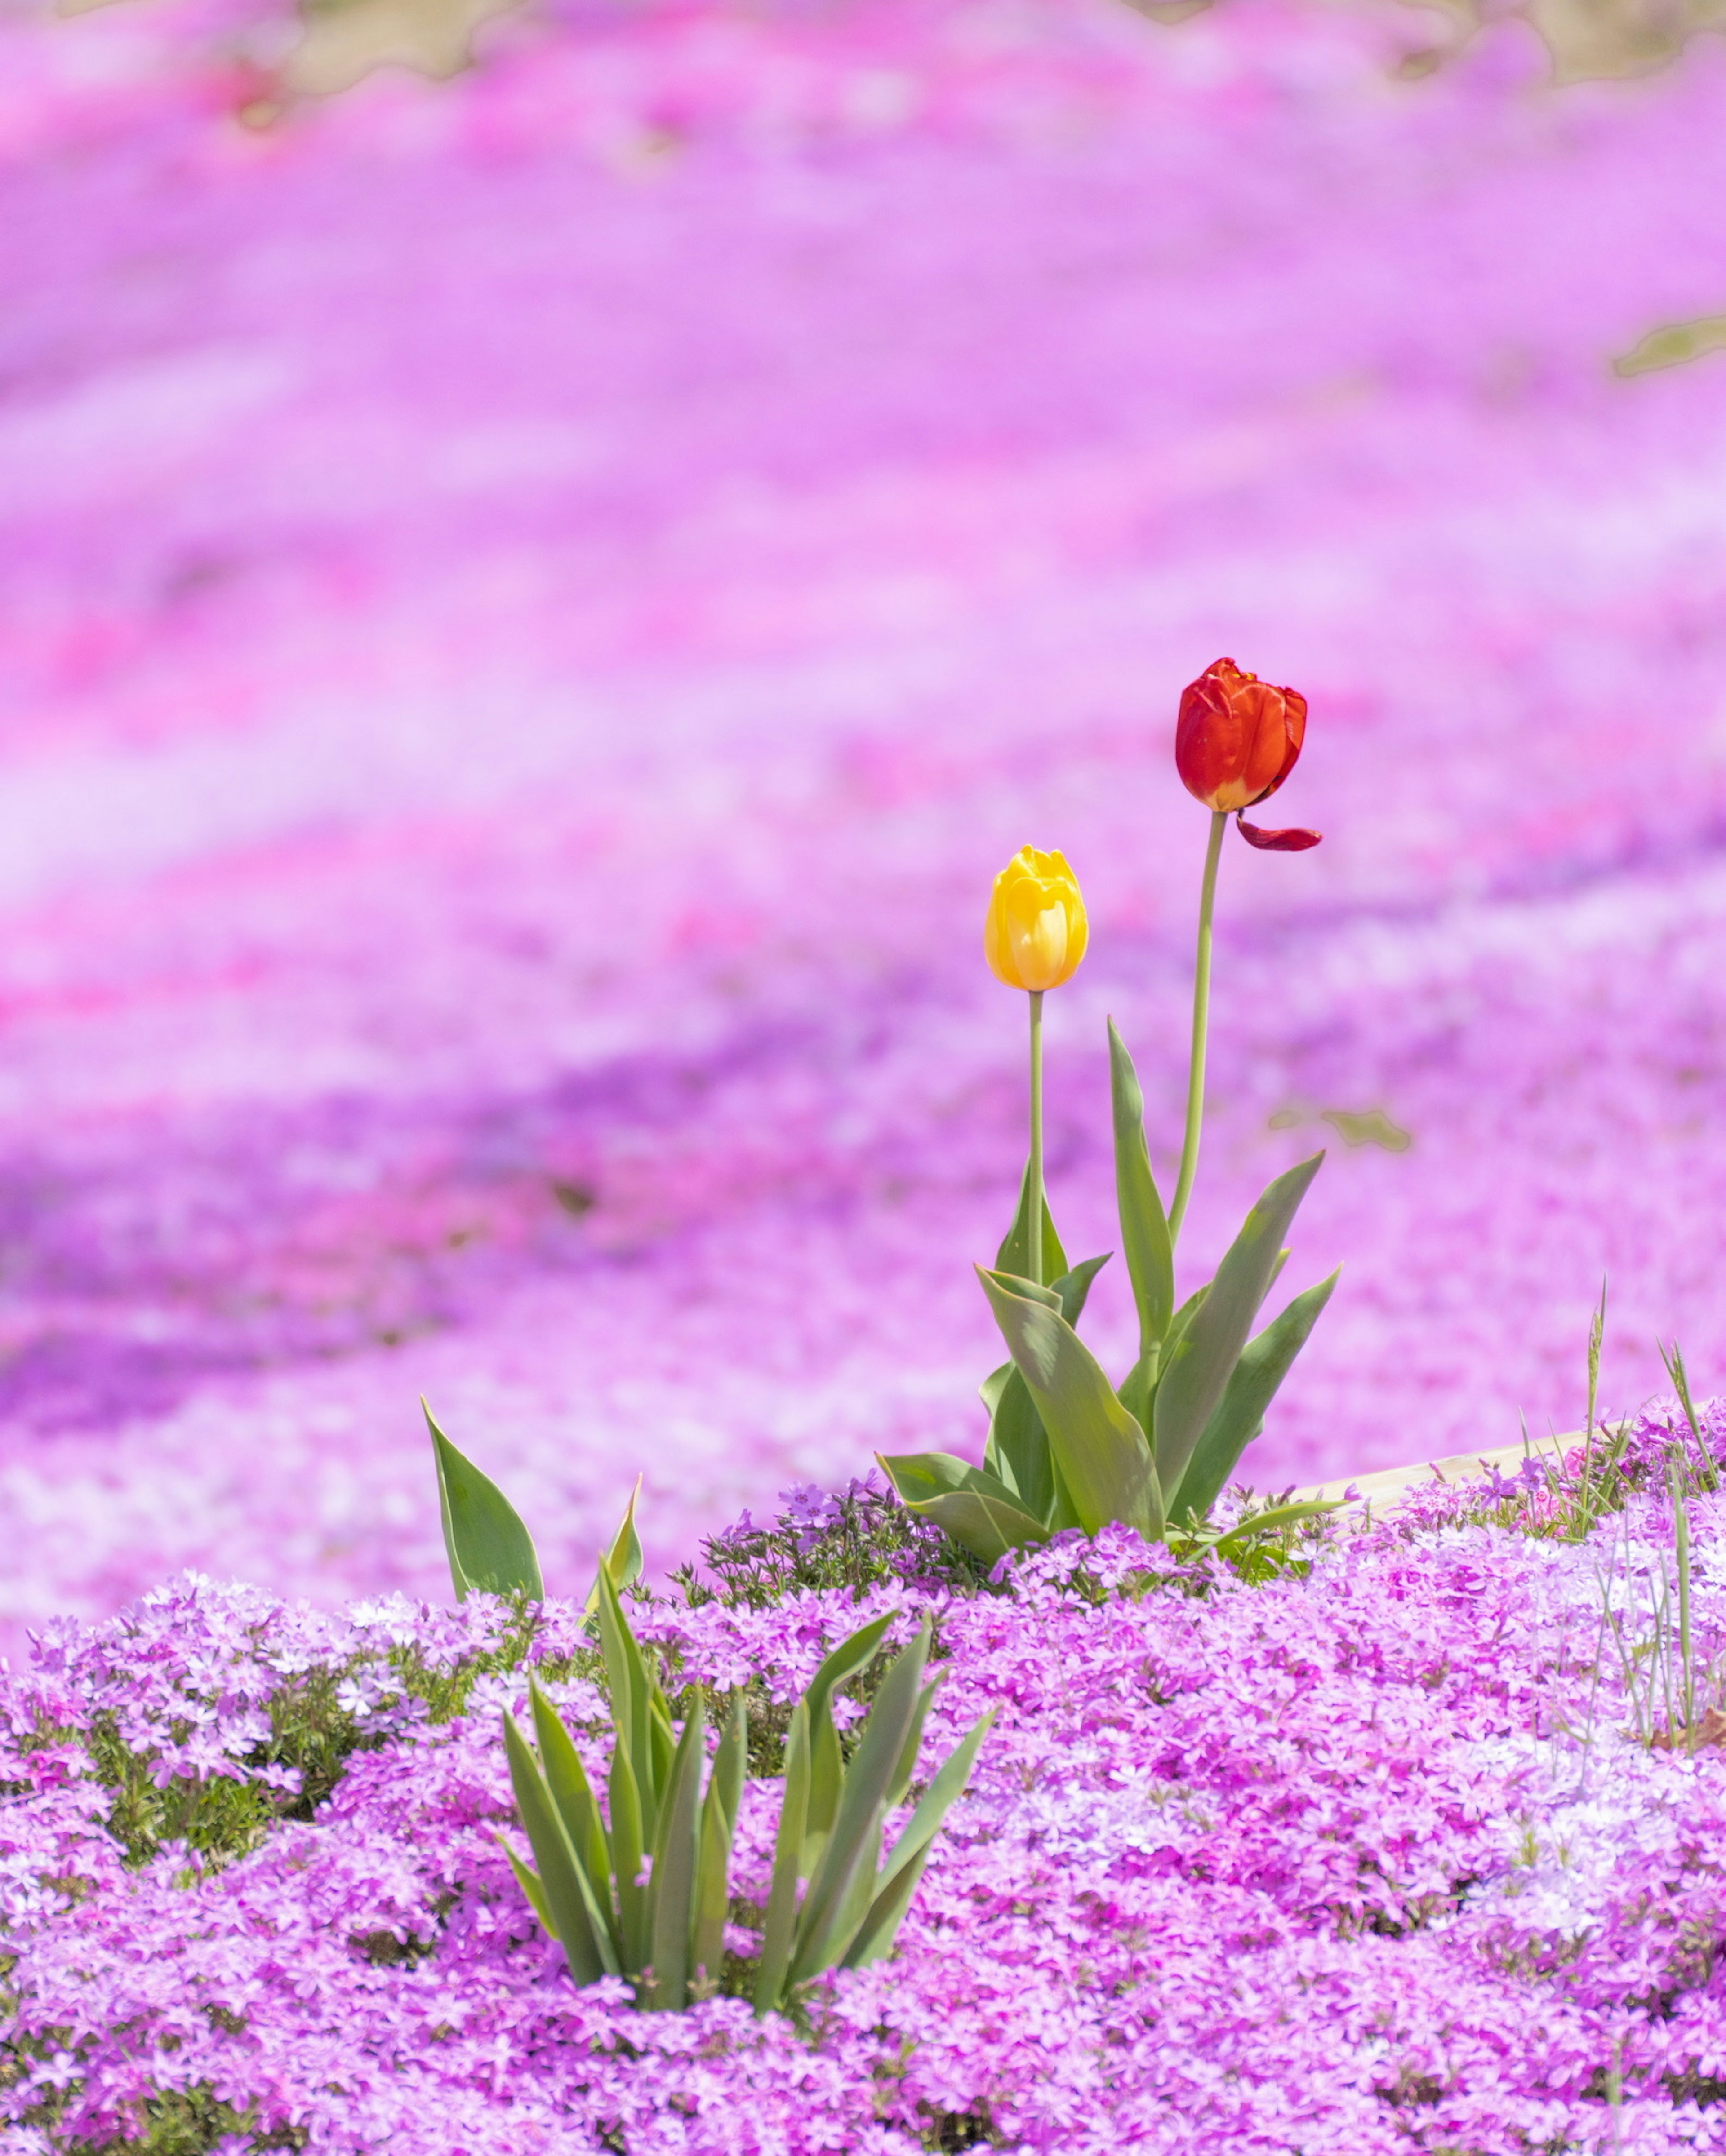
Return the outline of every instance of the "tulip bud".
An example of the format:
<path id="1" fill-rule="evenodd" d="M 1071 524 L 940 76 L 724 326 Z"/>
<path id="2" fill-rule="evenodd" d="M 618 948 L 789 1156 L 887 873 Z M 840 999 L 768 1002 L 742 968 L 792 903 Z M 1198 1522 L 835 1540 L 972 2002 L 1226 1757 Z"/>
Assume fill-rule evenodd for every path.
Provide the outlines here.
<path id="1" fill-rule="evenodd" d="M 1291 689 L 1275 687 L 1239 669 L 1230 658 L 1220 659 L 1183 691 L 1177 724 L 1175 753 L 1179 773 L 1190 793 L 1215 812 L 1236 813 L 1273 794 L 1292 770 L 1302 745 L 1307 708 L 1305 698 Z M 1240 821 L 1239 827 L 1248 842 L 1264 850 L 1300 850 L 1320 842 L 1318 834 L 1299 830 L 1262 831 Z"/>
<path id="2" fill-rule="evenodd" d="M 1087 916 L 1076 880 L 1060 851 L 1045 853 L 1026 845 L 996 878 L 985 925 L 984 951 L 990 968 L 1004 984 L 1037 993 L 1061 985 L 1077 969 L 1088 941 Z"/>

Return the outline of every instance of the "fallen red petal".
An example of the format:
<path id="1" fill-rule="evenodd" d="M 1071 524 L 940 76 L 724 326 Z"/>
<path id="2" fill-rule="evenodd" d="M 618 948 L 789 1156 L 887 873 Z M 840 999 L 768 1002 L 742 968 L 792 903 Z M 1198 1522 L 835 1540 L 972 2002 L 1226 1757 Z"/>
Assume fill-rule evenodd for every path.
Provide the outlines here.
<path id="1" fill-rule="evenodd" d="M 1321 842 L 1321 834 L 1304 829 L 1266 829 L 1251 825 L 1237 814 L 1236 822 L 1241 834 L 1251 845 L 1260 850 L 1294 852 L 1308 850 Z"/>

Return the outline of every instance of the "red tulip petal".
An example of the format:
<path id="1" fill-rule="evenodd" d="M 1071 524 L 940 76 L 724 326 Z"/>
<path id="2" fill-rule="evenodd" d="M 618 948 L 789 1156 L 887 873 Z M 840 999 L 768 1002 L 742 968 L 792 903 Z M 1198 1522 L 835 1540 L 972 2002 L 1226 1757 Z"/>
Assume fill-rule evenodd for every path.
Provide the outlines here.
<path id="1" fill-rule="evenodd" d="M 1247 824 L 1242 816 L 1237 815 L 1236 821 L 1241 834 L 1249 844 L 1258 850 L 1291 852 L 1307 850 L 1320 843 L 1322 834 L 1308 829 L 1293 829 L 1267 830 Z"/>

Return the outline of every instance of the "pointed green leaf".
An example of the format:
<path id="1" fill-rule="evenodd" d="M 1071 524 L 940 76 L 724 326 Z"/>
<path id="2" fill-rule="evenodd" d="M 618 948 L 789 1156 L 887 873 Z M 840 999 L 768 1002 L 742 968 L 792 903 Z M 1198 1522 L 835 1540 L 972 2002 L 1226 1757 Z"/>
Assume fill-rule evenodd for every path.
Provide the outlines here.
<path id="1" fill-rule="evenodd" d="M 557 1939 L 557 1928 L 538 1877 L 504 1838 L 494 1831 L 494 1836 L 511 1864 L 512 1871 L 542 1929 L 549 1938 Z"/>
<path id="2" fill-rule="evenodd" d="M 1293 1215 L 1324 1158 L 1321 1152 L 1276 1178 L 1255 1205 L 1179 1340 L 1166 1352 L 1154 1398 L 1153 1449 L 1164 1488 L 1179 1489 L 1210 1417 L 1220 1401 L 1256 1315 Z"/>
<path id="3" fill-rule="evenodd" d="M 542 1893 L 536 1905 L 549 1914 L 548 1928 L 562 1945 L 573 1979 L 578 1986 L 594 1983 L 606 1971 L 578 1878 L 578 1861 L 565 1835 L 550 1794 L 527 1740 L 511 1715 L 505 1715 L 506 1751 L 516 1807 L 533 1851 Z"/>
<path id="4" fill-rule="evenodd" d="M 973 1489 L 949 1492 L 909 1505 L 907 1508 L 931 1519 L 982 1563 L 992 1566 L 1009 1550 L 1032 1546 L 1047 1541 L 1050 1530 L 1009 1501 Z"/>
<path id="5" fill-rule="evenodd" d="M 984 1454 L 984 1471 L 1000 1483 L 1012 1501 L 1034 1518 L 1046 1518 L 1054 1497 L 1054 1471 L 1046 1435 L 1023 1379 L 1009 1362 L 1003 1383 L 992 1406 L 990 1428 Z"/>
<path id="6" fill-rule="evenodd" d="M 1174 1313 L 1161 1348 L 1142 1353 L 1117 1392 L 1123 1404 L 1146 1431 L 1152 1428 L 1156 1388 L 1162 1372 L 1174 1358 L 1178 1347 L 1210 1290 L 1208 1282 L 1187 1299 Z"/>
<path id="7" fill-rule="evenodd" d="M 944 1680 L 944 1671 L 925 1686 L 917 1698 L 894 1774 L 883 1795 L 886 1810 L 891 1812 L 902 1804 L 914 1775 L 928 1711 Z"/>
<path id="8" fill-rule="evenodd" d="M 1112 1019 L 1108 1021 L 1116 1184 L 1123 1247 L 1139 1322 L 1141 1356 L 1146 1356 L 1160 1346 L 1168 1333 L 1174 1307 L 1173 1247 L 1166 1216 L 1154 1183 L 1143 1127 L 1143 1099 L 1133 1063 Z"/>
<path id="9" fill-rule="evenodd" d="M 1153 1540 L 1163 1532 L 1162 1506 L 1150 1453 L 1140 1426 L 1118 1400 L 1097 1361 L 1058 1313 L 1016 1291 L 1020 1283 L 979 1270 L 985 1293 L 1046 1431 L 1056 1471 L 1085 1532 L 1094 1533 L 1112 1520 L 1121 1520 Z"/>
<path id="10" fill-rule="evenodd" d="M 1276 1319 L 1246 1346 L 1230 1375 L 1222 1396 L 1203 1430 L 1171 1507 L 1171 1517 L 1202 1521 L 1235 1471 L 1242 1452 L 1261 1429 L 1264 1414 L 1336 1286 L 1340 1270 L 1295 1297 Z"/>
<path id="11" fill-rule="evenodd" d="M 753 1999 L 753 2010 L 758 2017 L 783 2005 L 787 1979 L 796 1946 L 799 1858 L 804 1840 L 809 1780 L 809 1719 L 806 1703 L 800 1698 L 794 1710 L 788 1740 L 785 1778 L 770 1892 Z"/>
<path id="12" fill-rule="evenodd" d="M 652 1907 L 651 1956 L 654 1978 L 650 2003 L 656 2010 L 681 2010 L 687 2003 L 699 1853 L 701 1776 L 705 1760 L 705 1700 L 701 1686 L 696 1686 L 668 1780 L 655 1845 L 649 1895 Z"/>
<path id="13" fill-rule="evenodd" d="M 622 1745 L 628 1750 L 645 1847 L 652 1843 L 673 1751 L 669 1712 L 661 1688 L 628 1623 L 615 1584 L 602 1562 L 596 1583 L 601 1645 L 611 1697 L 613 1718 Z"/>
<path id="14" fill-rule="evenodd" d="M 747 1752 L 747 1719 L 742 1694 L 736 1696 L 715 1759 L 702 1810 L 691 1958 L 691 1970 L 714 1983 L 720 1979 L 723 1964 L 725 1925 L 729 1908 L 728 1877 Z"/>
<path id="15" fill-rule="evenodd" d="M 562 1722 L 535 1679 L 530 1682 L 530 1697 L 535 1731 L 545 1782 L 576 1860 L 605 1912 L 605 1928 L 614 1934 L 614 1918 L 611 1916 L 610 1861 L 603 1821 L 581 1760 Z"/>
<path id="16" fill-rule="evenodd" d="M 1015 1506 L 1035 1520 L 1048 1523 L 1056 1499 L 1056 1478 L 1045 1433 L 1024 1382 L 1009 1361 L 986 1379 L 981 1390 L 992 1419 L 984 1457 L 984 1470 L 1001 1481 Z M 1093 1279 L 1107 1260 L 1107 1255 L 1082 1261 L 1056 1281 L 1050 1290 L 1067 1324 L 1076 1327 Z"/>
<path id="17" fill-rule="evenodd" d="M 650 1956 L 650 1910 L 649 1893 L 640 1882 L 646 1847 L 639 1789 L 628 1748 L 620 1737 L 614 1750 L 609 1780 L 609 1840 L 619 1921 L 623 1973 L 632 1978 L 638 1977 Z"/>
<path id="18" fill-rule="evenodd" d="M 859 1967 L 887 1953 L 924 1870 L 934 1837 L 948 1811 L 967 1784 L 979 1749 L 994 1721 L 996 1710 L 989 1709 L 942 1765 L 876 1880 L 876 1895 L 843 1961 L 845 1967 Z"/>
<path id="19" fill-rule="evenodd" d="M 962 1795 L 968 1782 L 979 1751 L 994 1721 L 997 1709 L 990 1708 L 975 1724 L 943 1763 L 889 1855 L 881 1874 L 883 1885 L 929 1845 L 953 1803 Z"/>
<path id="20" fill-rule="evenodd" d="M 476 1468 L 443 1434 L 422 1397 L 422 1405 L 434 1451 L 444 1537 L 455 1591 L 459 1600 L 473 1590 L 506 1594 L 521 1591 L 534 1599 L 543 1599 L 544 1591 L 537 1554 L 527 1529 L 498 1486 Z"/>
<path id="21" fill-rule="evenodd" d="M 1246 1546 L 1260 1534 L 1277 1531 L 1302 1521 L 1327 1515 L 1340 1509 L 1343 1500 L 1305 1500 L 1271 1507 L 1246 1520 L 1215 1538 L 1214 1547 L 1220 1554 L 1228 1554 Z"/>
<path id="22" fill-rule="evenodd" d="M 859 1892 L 871 1889 L 886 1805 L 916 1708 L 932 1635 L 927 1619 L 916 1638 L 891 1663 L 882 1679 L 856 1751 L 846 1768 L 840 1808 L 825 1850 L 809 1884 L 797 1923 L 797 1944 L 788 1979 L 794 1986 L 834 1964 L 850 1943 L 845 1928 L 860 1919 L 868 1905 Z"/>
<path id="23" fill-rule="evenodd" d="M 610 1548 L 601 1562 L 619 1590 L 639 1578 L 643 1568 L 644 1555 L 634 1523 L 634 1514 L 644 1479 L 639 1473 L 622 1522 Z M 586 1603 L 585 1614 L 591 1619 L 598 1612 L 598 1592 L 597 1579 Z"/>
<path id="24" fill-rule="evenodd" d="M 814 1869 L 837 1812 L 843 1776 L 842 1754 L 831 1712 L 831 1698 L 835 1688 L 861 1671 L 872 1660 L 891 1623 L 891 1612 L 844 1639 L 824 1660 L 803 1697 L 808 1709 L 810 1745 L 809 1781 L 804 1847 L 799 1860 L 799 1874 L 807 1878 Z"/>
<path id="25" fill-rule="evenodd" d="M 1030 1169 L 1029 1159 L 1022 1175 L 1018 1205 L 1013 1224 L 997 1253 L 996 1267 L 1021 1276 L 1029 1274 L 1031 1212 Z M 1045 1193 L 1043 1207 L 1043 1271 L 1050 1280 L 1066 1273 L 1068 1265 L 1049 1210 Z"/>
<path id="26" fill-rule="evenodd" d="M 857 1928 L 840 1966 L 859 1968 L 890 1953 L 900 1924 L 916 1892 L 932 1849 L 927 1843 L 905 1864 L 878 1886 L 876 1893 Z"/>
<path id="27" fill-rule="evenodd" d="M 903 1503 L 912 1505 L 954 1489 L 967 1487 L 973 1479 L 986 1473 L 954 1455 L 938 1453 L 875 1456 Z M 993 1476 L 986 1476 L 986 1486 L 999 1486 L 1006 1494 Z"/>

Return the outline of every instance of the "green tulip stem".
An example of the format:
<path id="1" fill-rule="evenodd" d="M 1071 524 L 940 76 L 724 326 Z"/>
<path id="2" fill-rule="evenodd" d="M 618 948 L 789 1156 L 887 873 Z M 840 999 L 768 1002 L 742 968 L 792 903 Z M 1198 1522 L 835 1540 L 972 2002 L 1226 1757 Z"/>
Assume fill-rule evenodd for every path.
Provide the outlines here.
<path id="1" fill-rule="evenodd" d="M 1195 967 L 1189 1072 L 1183 1153 L 1169 1223 L 1171 1244 L 1178 1238 L 1195 1177 L 1204 1108 L 1215 895 L 1221 846 L 1229 817 L 1228 811 L 1214 811 L 1201 886 Z"/>
<path id="2" fill-rule="evenodd" d="M 1044 1285 L 1044 1234 L 1045 1194 L 1044 1179 L 1042 991 L 1029 991 L 1030 1018 L 1030 1209 L 1029 1229 L 1029 1276 L 1036 1285 Z"/>

